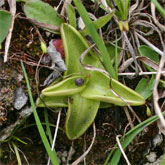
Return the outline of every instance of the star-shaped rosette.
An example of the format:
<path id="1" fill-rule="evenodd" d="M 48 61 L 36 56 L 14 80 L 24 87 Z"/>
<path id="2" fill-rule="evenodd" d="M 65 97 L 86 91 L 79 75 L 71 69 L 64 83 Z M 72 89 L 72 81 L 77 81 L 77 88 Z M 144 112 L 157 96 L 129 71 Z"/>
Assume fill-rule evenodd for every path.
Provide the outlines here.
<path id="1" fill-rule="evenodd" d="M 111 78 L 104 73 L 99 71 L 94 70 L 86 70 L 80 62 L 80 58 L 84 51 L 90 47 L 87 42 L 75 28 L 68 24 L 62 24 L 61 29 L 61 34 L 65 55 L 65 61 L 67 69 L 61 79 L 56 81 L 51 85 L 43 90 L 41 96 L 42 101 L 38 99 L 37 104 L 38 107 L 44 107 L 46 103 L 46 105 L 53 108 L 58 107 L 68 107 L 68 110 L 65 125 L 65 129 L 67 137 L 72 140 L 77 138 L 81 136 L 88 128 L 94 120 L 99 109 L 100 108 L 109 107 L 113 104 L 120 106 L 125 106 L 128 104 L 134 106 L 142 105 L 145 103 L 145 99 L 140 95 L 133 90 L 127 87 L 118 81 Z M 83 60 L 83 63 L 94 67 L 103 69 L 101 64 L 96 53 L 90 50 Z"/>

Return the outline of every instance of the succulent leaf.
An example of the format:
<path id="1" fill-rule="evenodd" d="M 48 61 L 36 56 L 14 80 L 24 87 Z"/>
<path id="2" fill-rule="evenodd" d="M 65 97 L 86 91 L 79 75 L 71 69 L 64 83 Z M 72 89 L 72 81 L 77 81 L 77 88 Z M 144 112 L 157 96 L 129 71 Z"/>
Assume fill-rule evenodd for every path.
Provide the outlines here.
<path id="1" fill-rule="evenodd" d="M 94 120 L 98 110 L 100 103 L 100 101 L 97 101 L 85 98 L 80 95 L 82 94 L 78 94 L 71 96 L 69 99 L 68 108 L 68 112 L 65 125 L 66 133 L 69 139 L 75 139 L 81 136 L 88 128 L 92 123 Z"/>

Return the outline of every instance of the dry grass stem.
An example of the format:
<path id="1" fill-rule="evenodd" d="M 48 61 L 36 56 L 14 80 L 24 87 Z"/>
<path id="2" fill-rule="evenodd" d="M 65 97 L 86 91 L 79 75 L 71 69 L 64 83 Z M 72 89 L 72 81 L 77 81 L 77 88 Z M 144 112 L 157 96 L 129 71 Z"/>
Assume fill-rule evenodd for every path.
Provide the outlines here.
<path id="1" fill-rule="evenodd" d="M 19 152 L 21 152 L 27 164 L 28 165 L 29 165 L 29 163 L 26 156 L 22 150 L 18 148 L 17 148 Z"/>
<path id="2" fill-rule="evenodd" d="M 83 140 L 84 140 L 83 151 L 84 152 L 86 151 L 87 143 L 86 145 L 86 141 L 85 137 L 86 139 L 86 135 L 85 133 Z M 84 161 L 83 159 L 84 165 L 86 165 L 86 157 L 84 157 Z"/>
<path id="3" fill-rule="evenodd" d="M 132 14 L 138 6 L 139 4 L 139 0 L 136 0 L 136 3 L 131 6 L 130 6 L 128 19 L 130 22 L 130 18 Z"/>
<path id="4" fill-rule="evenodd" d="M 165 120 L 162 114 L 161 109 L 158 102 L 159 100 L 158 88 L 157 90 L 159 83 L 159 81 L 161 76 L 161 72 L 165 64 L 165 52 L 164 50 L 164 54 L 161 58 L 158 72 L 156 76 L 154 88 L 153 93 L 153 97 L 154 103 L 155 113 L 159 116 L 160 120 L 161 123 L 164 128 L 165 128 Z"/>
<path id="5" fill-rule="evenodd" d="M 156 18 L 155 10 L 155 6 L 151 1 L 151 11 L 153 19 L 156 25 L 163 31 L 165 31 L 165 26 L 159 23 L 159 22 Z"/>
<path id="6" fill-rule="evenodd" d="M 120 142 L 120 141 L 119 137 L 122 135 L 117 135 L 116 138 L 116 140 L 121 152 L 123 155 L 123 156 L 127 163 L 127 165 L 131 165 L 124 151 Z"/>
<path id="7" fill-rule="evenodd" d="M 146 44 L 150 47 L 160 55 L 163 56 L 164 55 L 163 51 L 162 51 L 155 46 L 147 40 L 141 35 L 136 32 L 135 34 Z"/>
<path id="8" fill-rule="evenodd" d="M 64 1 L 65 0 L 60 0 L 59 4 L 58 5 L 55 9 L 57 12 L 59 8 Z"/>
<path id="9" fill-rule="evenodd" d="M 74 144 L 74 141 L 72 141 L 72 144 L 69 150 L 67 160 L 67 165 L 70 165 L 69 161 L 71 160 L 73 155 L 75 152 L 74 147 L 73 149 Z"/>
<path id="10" fill-rule="evenodd" d="M 84 159 L 91 149 L 94 143 L 96 136 L 96 130 L 95 123 L 93 123 L 93 129 L 94 133 L 92 141 L 88 149 L 75 161 L 70 165 L 77 165 Z"/>
<path id="11" fill-rule="evenodd" d="M 94 44 L 92 45 L 88 48 L 82 53 L 80 58 L 80 62 L 86 70 L 96 71 L 104 73 L 109 76 L 109 74 L 106 70 L 94 67 L 94 66 L 87 64 L 83 64 L 83 61 L 88 52 L 96 45 Z"/>
<path id="12" fill-rule="evenodd" d="M 112 12 L 112 10 L 108 5 L 106 1 L 107 0 L 101 0 L 101 2 L 105 9 L 108 13 L 111 12 Z"/>
<path id="13" fill-rule="evenodd" d="M 138 72 L 138 64 L 136 58 L 135 52 L 127 36 L 126 32 L 123 32 L 124 36 L 124 38 L 128 47 L 129 51 L 131 54 L 133 58 L 135 65 L 135 69 L 136 67 L 135 71 L 138 75 L 139 70 Z"/>
<path id="14" fill-rule="evenodd" d="M 139 76 L 146 75 L 154 75 L 158 73 L 156 72 L 139 72 L 138 74 Z M 128 72 L 124 73 L 118 73 L 119 76 L 134 76 L 137 74 L 135 73 Z M 165 71 L 162 71 L 161 74 L 164 74 L 165 74 Z M 165 76 L 165 75 L 164 75 L 164 76 Z"/>
<path id="15" fill-rule="evenodd" d="M 142 62 L 147 65 L 153 69 L 157 71 L 159 69 L 159 65 L 154 61 L 147 57 L 143 56 L 140 56 L 136 57 L 137 60 Z M 123 72 L 124 71 L 132 64 L 133 60 L 133 58 L 130 58 L 124 62 L 123 63 L 119 68 L 119 72 Z M 161 70 L 164 71 L 165 71 L 165 69 Z M 142 70 L 141 71 L 142 73 Z"/>
<path id="16" fill-rule="evenodd" d="M 61 113 L 61 109 L 58 113 L 58 118 L 57 119 L 55 131 L 52 145 L 51 150 L 53 151 L 55 147 L 55 144 L 58 130 L 60 121 Z M 50 159 L 49 157 L 47 164 L 48 165 L 50 165 Z"/>
<path id="17" fill-rule="evenodd" d="M 11 40 L 12 34 L 13 29 L 15 20 L 16 8 L 16 0 L 8 0 L 9 5 L 10 7 L 10 11 L 12 18 L 10 28 L 8 34 L 6 38 L 5 47 L 4 62 L 7 62 L 8 53 Z"/>
<path id="18" fill-rule="evenodd" d="M 124 107 L 124 110 L 128 120 L 129 124 L 131 127 L 132 129 L 134 126 L 134 124 L 133 123 L 130 115 L 127 107 Z"/>
<path id="19" fill-rule="evenodd" d="M 69 4 L 73 1 L 71 0 L 65 0 L 61 11 L 60 15 L 65 17 L 65 15 L 67 4 Z"/>

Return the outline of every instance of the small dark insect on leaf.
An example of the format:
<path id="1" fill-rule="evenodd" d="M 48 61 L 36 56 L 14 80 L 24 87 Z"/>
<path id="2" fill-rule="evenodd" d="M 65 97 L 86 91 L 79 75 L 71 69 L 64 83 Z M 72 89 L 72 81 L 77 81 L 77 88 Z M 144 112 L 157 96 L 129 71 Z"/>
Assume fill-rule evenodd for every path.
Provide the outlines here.
<path id="1" fill-rule="evenodd" d="M 79 78 L 75 80 L 75 84 L 78 86 L 79 86 L 83 85 L 84 81 L 83 79 Z"/>
<path id="2" fill-rule="evenodd" d="M 71 104 L 73 104 L 73 98 L 69 97 L 68 99 Z"/>

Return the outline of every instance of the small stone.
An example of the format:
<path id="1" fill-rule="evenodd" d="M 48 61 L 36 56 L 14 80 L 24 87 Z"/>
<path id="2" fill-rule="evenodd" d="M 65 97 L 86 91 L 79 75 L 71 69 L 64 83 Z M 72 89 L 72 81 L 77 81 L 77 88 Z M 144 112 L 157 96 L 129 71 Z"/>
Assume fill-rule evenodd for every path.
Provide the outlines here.
<path id="1" fill-rule="evenodd" d="M 6 127 L 2 130 L 0 132 L 0 141 L 3 141 L 9 137 L 13 131 L 16 126 L 21 123 L 22 119 L 23 120 L 32 114 L 33 110 L 32 108 L 27 106 L 27 107 L 22 108 L 22 109 L 23 110 L 19 111 L 17 120 L 13 123 L 10 125 Z"/>
<path id="2" fill-rule="evenodd" d="M 67 157 L 68 154 L 67 151 L 65 151 L 61 154 L 65 157 Z"/>
<path id="3" fill-rule="evenodd" d="M 163 142 L 163 138 L 161 134 L 157 134 L 154 138 L 153 137 L 152 144 L 154 148 L 157 146 L 161 146 L 159 145 Z"/>
<path id="4" fill-rule="evenodd" d="M 1 0 L 0 3 L 0 9 L 4 4 L 5 6 L 5 1 L 3 0 Z"/>
<path id="5" fill-rule="evenodd" d="M 16 87 L 15 93 L 14 108 L 18 110 L 20 110 L 26 103 L 28 99 L 28 97 L 26 96 L 24 91 L 22 87 L 18 87 L 17 89 Z"/>
<path id="6" fill-rule="evenodd" d="M 156 158 L 157 156 L 155 152 L 151 152 L 150 154 L 145 157 L 147 158 L 150 163 L 151 161 L 151 163 L 156 161 Z"/>
<path id="7" fill-rule="evenodd" d="M 62 162 L 66 163 L 66 158 L 64 156 L 61 158 Z"/>
<path id="8" fill-rule="evenodd" d="M 78 30 L 83 30 L 85 27 L 85 25 L 81 17 L 80 16 L 77 20 L 77 24 Z"/>
<path id="9" fill-rule="evenodd" d="M 49 37 L 50 37 L 51 33 L 49 32 L 45 32 L 46 36 Z"/>
<path id="10" fill-rule="evenodd" d="M 25 77 L 21 74 L 18 74 L 17 77 L 17 79 L 19 82 L 23 80 L 22 79 Z"/>

